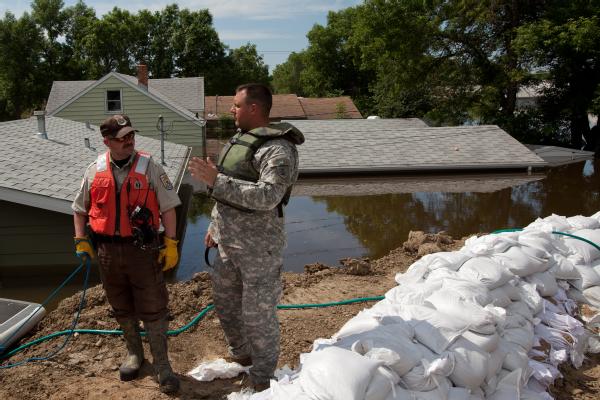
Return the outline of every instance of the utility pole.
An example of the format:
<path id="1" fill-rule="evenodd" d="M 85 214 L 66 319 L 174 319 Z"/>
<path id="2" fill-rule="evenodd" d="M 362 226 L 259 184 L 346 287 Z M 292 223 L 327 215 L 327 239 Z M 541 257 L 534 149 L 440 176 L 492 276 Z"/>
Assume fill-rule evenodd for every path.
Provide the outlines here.
<path id="1" fill-rule="evenodd" d="M 158 120 L 159 128 L 160 132 L 161 152 L 161 163 L 164 167 L 166 164 L 164 160 L 164 146 L 165 134 L 164 123 L 164 119 L 162 115 L 159 115 Z"/>

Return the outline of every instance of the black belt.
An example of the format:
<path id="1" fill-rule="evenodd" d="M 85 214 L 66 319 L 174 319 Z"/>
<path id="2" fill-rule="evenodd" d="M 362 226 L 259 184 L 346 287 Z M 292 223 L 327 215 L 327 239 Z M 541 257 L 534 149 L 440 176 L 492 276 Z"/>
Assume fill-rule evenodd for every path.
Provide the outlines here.
<path id="1" fill-rule="evenodd" d="M 98 235 L 96 234 L 94 237 L 95 241 L 99 243 L 133 243 L 134 241 L 134 237 L 132 236 L 124 237 L 120 236 Z"/>

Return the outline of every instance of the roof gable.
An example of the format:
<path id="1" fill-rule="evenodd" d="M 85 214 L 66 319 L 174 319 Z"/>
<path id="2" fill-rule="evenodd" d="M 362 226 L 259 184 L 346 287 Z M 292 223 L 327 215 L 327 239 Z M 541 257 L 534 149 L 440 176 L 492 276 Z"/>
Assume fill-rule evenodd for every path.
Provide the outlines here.
<path id="1" fill-rule="evenodd" d="M 147 89 L 139 86 L 136 77 L 115 72 L 111 72 L 97 81 L 59 81 L 60 83 L 53 85 L 48 102 L 51 106 L 51 110 L 47 109 L 49 115 L 55 115 L 73 103 L 78 99 L 108 80 L 114 78 L 133 89 L 134 89 L 171 110 L 179 114 L 186 119 L 201 124 L 200 114 L 197 118 L 196 113 L 201 114 L 201 110 L 189 109 L 172 98 L 177 96 L 177 90 L 183 87 L 187 87 L 189 93 L 182 97 L 184 103 L 198 107 L 203 107 L 203 96 L 198 96 L 198 101 L 194 102 L 192 93 L 199 93 L 203 94 L 203 78 L 173 78 L 174 80 L 183 79 L 185 81 L 178 82 L 166 92 L 170 95 L 162 93 L 160 89 L 164 89 L 169 86 L 167 80 L 157 80 L 161 82 L 153 84 L 149 82 L 149 86 Z M 59 92 L 55 94 L 52 92 L 55 88 Z M 64 103 L 57 105 L 58 102 L 64 100 Z M 72 96 L 65 100 L 68 95 Z M 201 85 L 202 90 L 198 89 Z"/>

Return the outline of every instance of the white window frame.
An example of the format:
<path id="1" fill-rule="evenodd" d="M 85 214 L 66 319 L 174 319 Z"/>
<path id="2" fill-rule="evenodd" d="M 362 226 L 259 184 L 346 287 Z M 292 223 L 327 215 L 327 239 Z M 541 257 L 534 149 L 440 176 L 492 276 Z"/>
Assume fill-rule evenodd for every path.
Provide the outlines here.
<path id="1" fill-rule="evenodd" d="M 105 94 L 105 103 L 104 101 L 105 108 L 105 112 L 108 114 L 118 114 L 122 113 L 123 109 L 123 90 L 121 89 L 106 89 Z M 120 108 L 117 110 L 109 110 L 108 103 L 109 101 L 108 96 L 108 92 L 117 92 L 118 90 L 120 98 L 119 100 L 120 104 Z M 115 100 L 110 100 L 113 101 Z"/>

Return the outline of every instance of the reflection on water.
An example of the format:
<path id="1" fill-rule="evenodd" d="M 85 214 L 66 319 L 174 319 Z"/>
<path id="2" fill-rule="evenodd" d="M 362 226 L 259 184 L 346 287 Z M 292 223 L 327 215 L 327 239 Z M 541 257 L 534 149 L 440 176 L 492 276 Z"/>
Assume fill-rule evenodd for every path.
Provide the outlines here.
<path id="1" fill-rule="evenodd" d="M 340 258 L 348 256 L 368 256 L 374 258 L 381 257 L 404 242 L 410 230 L 422 230 L 428 232 L 444 231 L 457 238 L 474 233 L 489 232 L 503 228 L 524 226 L 536 219 L 553 213 L 568 216 L 580 214 L 590 215 L 600 210 L 600 172 L 594 168 L 594 161 L 588 161 L 552 168 L 546 172 L 545 177 L 521 175 L 517 184 L 489 192 L 490 182 L 496 178 L 483 179 L 479 176 L 484 192 L 477 192 L 478 185 L 464 182 L 462 177 L 455 176 L 445 192 L 414 192 L 414 184 L 406 184 L 412 193 L 398 193 L 400 185 L 393 185 L 395 193 L 368 195 L 350 195 L 352 187 L 358 187 L 356 179 L 348 178 L 336 180 L 337 190 L 346 195 L 293 196 L 286 210 L 286 227 L 288 235 L 288 247 L 285 253 L 285 269 L 289 271 L 301 271 L 305 264 L 315 262 L 337 265 Z M 208 223 L 208 207 L 199 207 L 205 212 L 200 216 L 196 215 L 188 228 L 181 264 L 175 279 L 187 279 L 195 272 L 205 269 L 203 260 L 204 248 L 202 242 Z M 439 182 L 438 178 L 423 176 L 409 180 L 417 180 L 426 191 L 426 181 Z M 204 204 L 209 203 L 198 195 L 197 201 Z M 465 186 L 472 191 L 464 192 L 458 191 Z M 391 178 L 386 178 L 388 185 Z"/>

